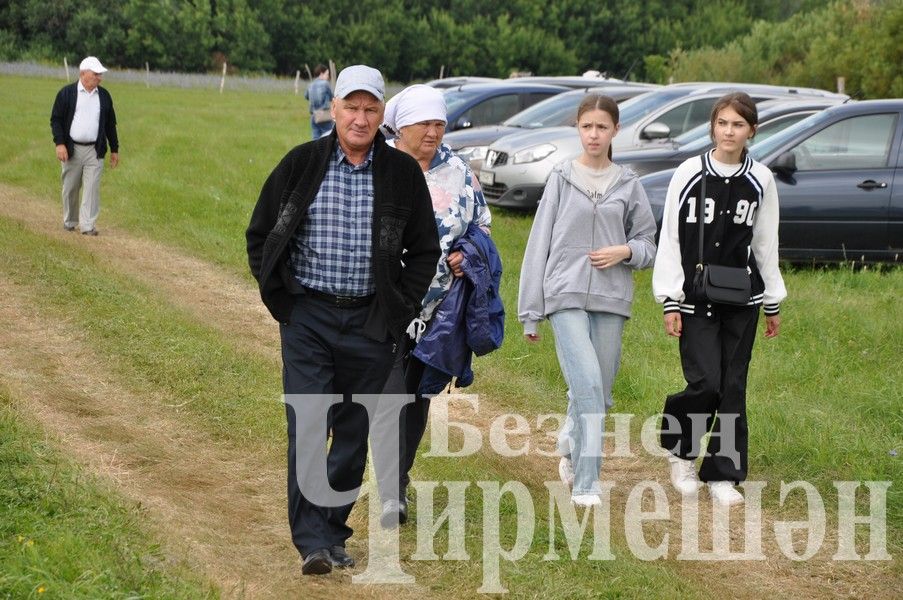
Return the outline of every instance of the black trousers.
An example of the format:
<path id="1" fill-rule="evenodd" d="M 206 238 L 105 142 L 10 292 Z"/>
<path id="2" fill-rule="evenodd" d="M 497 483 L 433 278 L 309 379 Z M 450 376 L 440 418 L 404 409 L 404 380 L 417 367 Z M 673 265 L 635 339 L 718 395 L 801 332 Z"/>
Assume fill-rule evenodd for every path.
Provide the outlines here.
<path id="1" fill-rule="evenodd" d="M 748 428 L 746 410 L 746 390 L 748 370 L 759 314 L 758 308 L 737 308 L 716 306 L 711 316 L 682 315 L 682 332 L 679 342 L 682 369 L 687 385 L 683 391 L 668 396 L 664 405 L 661 438 L 661 446 L 680 458 L 693 459 L 704 454 L 699 476 L 702 481 L 730 481 L 738 483 L 746 479 L 748 464 Z M 706 451 L 701 453 L 700 442 L 705 432 L 711 432 Z"/>
<path id="2" fill-rule="evenodd" d="M 378 342 L 361 335 L 370 307 L 338 308 L 319 298 L 300 296 L 296 300 L 289 324 L 280 326 L 283 366 L 283 386 L 285 394 L 301 394 L 286 404 L 288 444 L 288 514 L 294 544 L 303 557 L 318 549 L 344 544 L 354 531 L 346 524 L 354 502 L 339 506 L 321 506 L 309 501 L 300 488 L 296 469 L 299 463 L 306 464 L 319 453 L 326 454 L 326 478 L 335 491 L 356 490 L 361 484 L 366 466 L 369 420 L 365 406 L 352 403 L 352 394 L 380 394 L 392 366 L 394 355 L 394 341 Z M 317 435 L 295 435 L 300 425 L 310 432 L 310 422 L 299 422 L 296 407 L 303 410 L 303 417 L 323 410 L 322 426 L 314 422 Z M 342 394 L 342 401 L 326 410 L 327 401 L 322 396 L 328 394 Z M 330 444 L 324 445 L 327 431 L 333 436 Z"/>

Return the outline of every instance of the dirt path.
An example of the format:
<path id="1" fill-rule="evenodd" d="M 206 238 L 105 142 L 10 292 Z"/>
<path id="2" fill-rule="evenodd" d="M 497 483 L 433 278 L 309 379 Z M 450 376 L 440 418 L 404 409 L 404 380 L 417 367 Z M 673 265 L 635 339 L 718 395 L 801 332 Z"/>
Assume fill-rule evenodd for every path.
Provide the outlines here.
<path id="1" fill-rule="evenodd" d="M 200 432 L 185 431 L 174 414 L 158 403 L 132 398 L 126 386 L 97 369 L 98 360 L 73 329 L 35 315 L 24 291 L 3 282 L 0 286 L 0 370 L 18 398 L 85 464 L 112 480 L 127 496 L 141 501 L 175 546 L 183 545 L 227 597 L 286 597 L 285 590 L 303 590 L 305 597 L 334 596 L 351 583 L 348 577 L 298 584 L 296 553 L 289 543 L 284 520 L 282 456 L 246 455 L 213 442 Z M 48 237 L 87 249 L 116 269 L 167 292 L 173 302 L 219 330 L 231 341 L 278 362 L 278 332 L 253 287 L 202 261 L 111 227 L 88 243 L 61 228 L 55 206 L 9 186 L 0 186 L 0 214 Z M 831 545 L 829 538 L 817 558 L 797 564 L 781 556 L 768 536 L 762 544 L 767 558 L 760 561 L 669 561 L 668 566 L 718 595 L 724 581 L 743 581 L 749 598 L 792 596 L 802 598 L 847 597 L 891 598 L 899 585 L 887 563 L 839 563 L 827 560 Z M 671 537 L 669 559 L 680 550 L 679 500 L 669 489 L 662 462 L 638 450 L 636 457 L 606 460 L 605 473 L 618 484 L 612 498 L 612 532 L 622 531 L 626 492 L 639 481 L 656 480 L 668 491 L 672 520 L 647 529 L 649 544 L 666 533 Z M 538 483 L 555 475 L 555 460 L 535 455 L 505 463 L 515 480 Z M 416 597 L 427 591 L 417 585 L 390 589 L 355 586 L 344 590 L 356 597 Z M 484 430 L 499 412 L 484 396 L 480 413 L 471 420 Z M 705 539 L 710 512 L 704 493 L 700 505 L 700 537 Z M 765 514 L 766 533 L 775 519 Z M 456 419 L 470 420 L 466 413 L 454 413 Z"/>

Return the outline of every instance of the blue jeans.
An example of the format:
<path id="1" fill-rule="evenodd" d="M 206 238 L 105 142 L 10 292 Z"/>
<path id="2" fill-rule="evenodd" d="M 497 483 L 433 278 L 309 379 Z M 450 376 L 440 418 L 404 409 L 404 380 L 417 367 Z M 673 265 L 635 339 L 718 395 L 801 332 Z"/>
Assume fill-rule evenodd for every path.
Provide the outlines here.
<path id="1" fill-rule="evenodd" d="M 311 126 L 312 140 L 318 139 L 327 135 L 332 131 L 334 123 L 330 121 L 325 123 L 319 124 L 315 122 L 311 115 L 310 122 Z"/>
<path id="2" fill-rule="evenodd" d="M 562 455 L 571 457 L 575 475 L 572 495 L 600 493 L 601 489 L 598 480 L 602 463 L 602 446 L 604 427 L 604 416 L 613 403 L 612 386 L 619 367 L 622 334 L 626 318 L 612 313 L 590 312 L 578 309 L 567 309 L 552 314 L 549 318 L 555 334 L 556 349 L 563 375 L 568 387 L 567 421 L 559 435 L 559 450 Z"/>

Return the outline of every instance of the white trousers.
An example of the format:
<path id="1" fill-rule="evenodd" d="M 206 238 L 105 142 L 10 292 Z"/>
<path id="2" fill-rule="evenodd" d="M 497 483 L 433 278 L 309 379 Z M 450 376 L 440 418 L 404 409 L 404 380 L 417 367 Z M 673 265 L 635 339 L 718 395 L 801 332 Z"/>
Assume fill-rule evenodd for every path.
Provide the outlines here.
<path id="1" fill-rule="evenodd" d="M 98 159 L 95 147 L 75 144 L 73 154 L 66 162 L 62 163 L 62 188 L 63 218 L 64 226 L 69 227 L 79 226 L 81 231 L 85 232 L 94 229 L 99 212 L 100 188 L 100 181 L 104 164 L 102 159 Z M 79 209 L 79 197 L 81 191 L 81 203 Z"/>

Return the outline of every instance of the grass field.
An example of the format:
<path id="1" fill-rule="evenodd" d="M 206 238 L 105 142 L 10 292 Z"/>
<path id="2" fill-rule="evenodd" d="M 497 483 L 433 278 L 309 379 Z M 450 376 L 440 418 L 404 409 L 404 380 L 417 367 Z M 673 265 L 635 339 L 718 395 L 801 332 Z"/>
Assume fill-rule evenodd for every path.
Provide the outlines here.
<path id="1" fill-rule="evenodd" d="M 278 360 L 245 341 L 252 333 L 267 341 L 273 332 L 268 323 L 250 332 L 238 325 L 244 306 L 257 306 L 245 256 L 243 232 L 263 179 L 289 148 L 309 138 L 305 101 L 287 94 L 158 89 L 106 81 L 116 104 L 121 145 L 121 167 L 104 172 L 98 240 L 63 233 L 59 223 L 58 179 L 48 121 L 53 97 L 63 81 L 0 76 L 0 187 L 8 199 L 0 205 L 0 414 L 5 500 L 0 510 L 0 597 L 330 597 L 338 593 L 351 597 L 472 597 L 483 583 L 484 507 L 478 481 L 522 481 L 532 497 L 536 513 L 533 542 L 522 559 L 502 563 L 500 578 L 513 597 L 572 598 L 624 597 L 703 598 L 718 593 L 734 597 L 892 597 L 903 581 L 903 495 L 900 490 L 903 446 L 903 393 L 900 388 L 903 272 L 894 268 L 785 269 L 789 298 L 783 307 L 782 336 L 757 342 L 749 380 L 750 480 L 764 483 L 764 560 L 680 561 L 681 511 L 671 495 L 671 517 L 644 527 L 649 547 L 670 539 L 664 558 L 641 560 L 623 524 L 638 517 L 624 512 L 630 487 L 646 480 L 667 484 L 663 461 L 642 450 L 640 424 L 660 411 L 664 396 L 682 385 L 676 345 L 661 332 L 660 308 L 651 300 L 649 272 L 638 274 L 635 313 L 626 330 L 622 368 L 614 392 L 617 412 L 629 416 L 632 458 L 607 458 L 602 474 L 616 485 L 611 502 L 611 547 L 615 560 L 588 560 L 593 540 L 584 539 L 578 559 L 546 560 L 552 534 L 559 556 L 567 557 L 560 521 L 550 527 L 546 481 L 556 481 L 555 460 L 538 454 L 506 459 L 488 448 L 490 420 L 507 412 L 523 415 L 534 431 L 511 437 L 541 445 L 537 415 L 563 412 L 565 392 L 548 327 L 539 346 L 524 343 L 514 314 L 520 259 L 530 225 L 529 215 L 494 210 L 493 236 L 503 256 L 507 338 L 502 349 L 475 362 L 478 414 L 455 408 L 454 418 L 476 424 L 487 442 L 474 455 L 458 458 L 421 458 L 415 470 L 418 481 L 473 481 L 467 492 L 465 543 L 469 560 L 411 560 L 418 542 L 415 526 L 402 529 L 401 552 L 404 569 L 417 578 L 416 586 L 355 586 L 346 575 L 302 582 L 289 543 L 281 492 L 283 431 Z M 838 481 L 887 481 L 886 539 L 891 561 L 831 561 L 838 545 Z M 192 525 L 214 515 L 216 504 L 191 503 L 184 481 L 218 490 L 224 502 L 245 502 L 240 482 L 210 484 L 222 454 L 249 458 L 232 463 L 237 479 L 268 463 L 275 474 L 256 487 L 267 510 L 249 504 L 241 514 L 222 513 L 221 526 L 248 548 L 233 554 Z M 777 522 L 805 519 L 806 500 L 799 491 L 781 502 L 780 482 L 809 481 L 824 502 L 828 526 L 820 552 L 808 561 L 792 561 L 778 548 L 772 526 Z M 211 286 L 177 287 L 202 276 L 173 269 L 167 281 L 133 265 L 160 256 L 193 259 L 244 290 L 239 300 Z M 136 415 L 131 429 L 94 421 L 103 389 L 140 401 L 123 412 Z M 133 476 L 117 486 L 88 457 L 119 449 Z M 71 418 L 92 422 L 70 438 L 41 406 L 64 410 L 70 392 L 83 399 Z M 500 501 L 502 546 L 509 549 L 516 541 L 517 507 L 509 494 Z M 165 456 L 193 435 L 197 439 L 181 479 L 170 477 Z M 100 381 L 88 391 L 68 379 L 65 366 L 87 355 L 86 381 Z M 354 554 L 366 557 L 366 502 L 355 513 Z M 155 480 L 161 499 L 147 507 L 137 505 L 142 478 Z M 868 553 L 869 528 L 856 527 L 858 555 Z M 438 555 L 455 542 L 443 527 L 437 535 Z M 855 499 L 859 515 L 870 511 L 864 486 Z M 56 545 L 37 554 L 18 538 Z M 27 490 L 59 487 L 60 501 Z M 165 429 L 145 427 L 142 419 L 165 419 Z M 264 523 L 245 536 L 241 527 L 258 519 Z M 61 340 L 72 345 L 72 358 L 57 348 Z M 48 510 L 51 502 L 64 503 L 66 511 Z M 801 550 L 805 533 L 793 538 Z"/>

